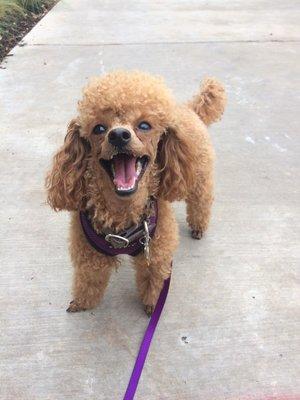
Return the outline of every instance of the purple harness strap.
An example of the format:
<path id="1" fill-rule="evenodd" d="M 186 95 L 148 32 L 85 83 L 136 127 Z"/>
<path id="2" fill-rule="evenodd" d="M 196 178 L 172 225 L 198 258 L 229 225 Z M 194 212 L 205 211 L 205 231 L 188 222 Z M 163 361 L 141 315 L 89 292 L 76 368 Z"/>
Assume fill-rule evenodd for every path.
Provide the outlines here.
<path id="1" fill-rule="evenodd" d="M 170 282 L 170 277 L 164 281 L 164 285 L 162 289 L 158 300 L 153 313 L 150 320 L 142 341 L 136 361 L 129 381 L 125 395 L 123 400 L 133 400 L 138 384 L 149 349 L 154 333 L 162 311 L 166 300 L 169 288 Z"/>
<path id="2" fill-rule="evenodd" d="M 109 256 L 116 256 L 122 254 L 133 256 L 138 255 L 143 249 L 143 245 L 140 240 L 135 240 L 126 247 L 124 248 L 115 248 L 105 239 L 105 235 L 99 234 L 95 231 L 86 213 L 82 211 L 80 214 L 80 220 L 82 228 L 87 240 L 94 249 L 100 252 Z M 155 201 L 153 202 L 154 212 L 150 216 L 148 220 L 149 226 L 149 232 L 151 239 L 154 235 L 157 223 L 158 211 L 157 206 L 157 202 Z"/>

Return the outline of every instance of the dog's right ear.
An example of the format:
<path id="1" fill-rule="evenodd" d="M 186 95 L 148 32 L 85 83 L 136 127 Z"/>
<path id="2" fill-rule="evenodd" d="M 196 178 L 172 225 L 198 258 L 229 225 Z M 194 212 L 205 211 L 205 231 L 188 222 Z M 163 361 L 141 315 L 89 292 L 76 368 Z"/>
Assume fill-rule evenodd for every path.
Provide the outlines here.
<path id="1" fill-rule="evenodd" d="M 84 198 L 85 191 L 84 188 L 84 174 L 87 164 L 87 157 L 90 150 L 90 146 L 86 139 L 80 137 L 79 125 L 76 119 L 73 119 L 69 124 L 66 136 L 63 145 L 56 154 L 53 159 L 53 164 L 51 169 L 46 178 L 46 186 L 48 193 L 47 202 L 55 211 L 62 210 L 77 210 L 81 208 Z"/>

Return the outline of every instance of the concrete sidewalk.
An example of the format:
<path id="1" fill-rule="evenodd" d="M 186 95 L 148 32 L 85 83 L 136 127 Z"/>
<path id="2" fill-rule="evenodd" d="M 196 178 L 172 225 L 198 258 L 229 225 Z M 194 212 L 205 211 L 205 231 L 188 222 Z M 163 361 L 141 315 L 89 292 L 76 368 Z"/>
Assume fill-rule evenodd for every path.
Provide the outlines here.
<path id="1" fill-rule="evenodd" d="M 89 77 L 118 68 L 136 68 L 163 75 L 180 100 L 186 100 L 195 92 L 202 76 L 214 75 L 226 84 L 229 101 L 223 121 L 210 129 L 217 154 L 216 177 L 216 198 L 211 226 L 202 242 L 191 241 L 186 226 L 184 204 L 175 205 L 180 226 L 181 244 L 174 261 L 174 272 L 169 298 L 148 357 L 136 398 L 146 400 L 216 400 L 227 399 L 300 398 L 299 224 L 299 118 L 300 6 L 298 1 L 167 1 L 161 2 L 131 1 L 63 0 L 23 39 L 27 46 L 15 48 L 0 73 L 0 169 L 1 173 L 0 246 L 1 263 L 0 278 L 0 400 L 99 400 L 122 399 L 147 322 L 136 293 L 132 271 L 127 261 L 112 278 L 104 300 L 95 311 L 71 315 L 64 312 L 70 297 L 71 268 L 67 247 L 68 213 L 56 214 L 46 207 L 43 181 L 51 156 L 63 139 L 67 123 L 74 114 L 81 89 Z"/>

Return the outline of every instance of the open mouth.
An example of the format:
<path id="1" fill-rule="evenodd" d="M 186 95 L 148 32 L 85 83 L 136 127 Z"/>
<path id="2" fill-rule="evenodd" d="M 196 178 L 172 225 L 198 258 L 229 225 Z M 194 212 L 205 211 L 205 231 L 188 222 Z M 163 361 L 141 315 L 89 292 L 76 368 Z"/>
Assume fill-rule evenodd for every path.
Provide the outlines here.
<path id="1" fill-rule="evenodd" d="M 100 163 L 106 171 L 110 177 L 115 187 L 115 192 L 119 195 L 125 196 L 134 193 L 137 189 L 139 180 L 140 180 L 147 167 L 149 160 L 148 156 L 137 157 L 132 154 L 126 153 L 118 153 L 110 160 L 100 159 Z"/>

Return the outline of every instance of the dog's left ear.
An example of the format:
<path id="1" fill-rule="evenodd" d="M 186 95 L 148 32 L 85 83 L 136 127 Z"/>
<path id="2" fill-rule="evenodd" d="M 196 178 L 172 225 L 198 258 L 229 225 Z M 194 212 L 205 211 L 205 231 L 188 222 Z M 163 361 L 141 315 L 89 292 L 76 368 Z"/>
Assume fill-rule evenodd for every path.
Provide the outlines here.
<path id="1" fill-rule="evenodd" d="M 178 110 L 179 117 L 176 117 L 162 136 L 158 146 L 157 161 L 160 176 L 159 191 L 158 196 L 169 201 L 181 200 L 186 197 L 189 188 L 193 187 L 195 180 L 195 174 L 193 171 L 197 162 L 197 152 L 190 135 L 194 118 L 189 115 L 188 118 L 180 114 L 180 110 Z"/>

